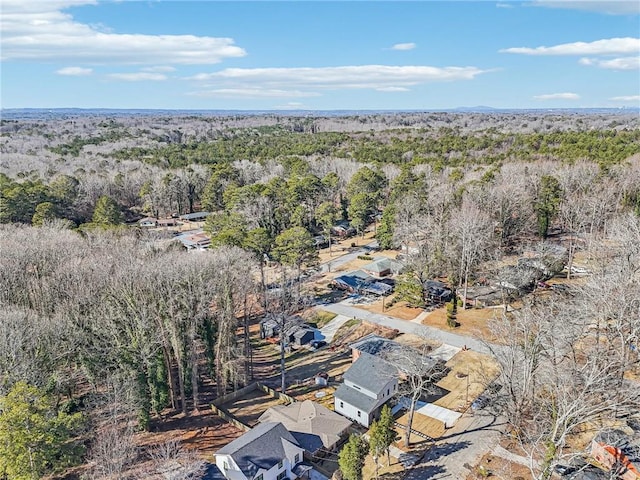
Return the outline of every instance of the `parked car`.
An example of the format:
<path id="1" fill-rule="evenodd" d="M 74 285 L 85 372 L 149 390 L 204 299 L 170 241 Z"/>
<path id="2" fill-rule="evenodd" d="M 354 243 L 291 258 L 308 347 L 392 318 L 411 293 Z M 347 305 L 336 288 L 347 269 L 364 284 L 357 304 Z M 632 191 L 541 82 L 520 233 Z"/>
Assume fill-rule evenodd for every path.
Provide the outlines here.
<path id="1" fill-rule="evenodd" d="M 315 340 L 310 343 L 310 344 L 312 348 L 317 349 L 327 345 L 327 342 L 322 340 Z"/>
<path id="2" fill-rule="evenodd" d="M 568 475 L 576 471 L 577 469 L 576 467 L 572 466 L 563 465 L 557 464 L 559 465 L 555 465 L 554 470 L 556 472 L 563 476 Z"/>
<path id="3" fill-rule="evenodd" d="M 488 396 L 484 395 L 481 395 L 475 399 L 471 405 L 472 410 L 479 410 L 485 408 L 490 402 L 490 400 Z"/>

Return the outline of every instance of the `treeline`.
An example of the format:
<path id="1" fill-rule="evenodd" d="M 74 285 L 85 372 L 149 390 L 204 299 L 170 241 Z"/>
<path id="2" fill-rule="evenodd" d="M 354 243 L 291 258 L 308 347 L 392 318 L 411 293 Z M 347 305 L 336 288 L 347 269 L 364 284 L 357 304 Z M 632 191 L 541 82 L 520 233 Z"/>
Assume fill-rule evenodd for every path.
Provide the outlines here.
<path id="1" fill-rule="evenodd" d="M 152 238 L 139 238 L 132 234 L 104 231 L 94 235 L 81 236 L 57 224 L 36 228 L 13 225 L 0 228 L 2 255 L 0 259 L 0 399 L 17 397 L 15 401 L 33 402 L 32 397 L 21 397 L 25 383 L 38 389 L 33 395 L 42 395 L 43 418 L 77 412 L 92 413 L 100 391 L 110 395 L 115 387 L 120 396 L 110 408 L 127 406 L 137 412 L 137 424 L 144 429 L 149 428 L 151 416 L 159 414 L 166 406 L 187 413 L 202 406 L 199 395 L 202 382 L 208 379 L 216 385 L 219 393 L 247 383 L 250 372 L 246 323 L 258 307 L 255 256 L 238 248 L 220 248 L 208 255 L 197 256 L 161 246 Z M 10 472 L 9 478 L 24 478 L 15 473 L 21 468 L 31 471 L 30 479 L 68 464 L 52 455 L 41 462 L 35 471 L 29 464 L 28 452 L 10 452 L 5 459 L 14 463 L 0 465 Z M 13 421 L 3 412 L 0 419 L 0 453 L 12 434 L 4 422 Z M 34 432 L 33 444 L 24 448 L 44 448 Z M 108 421 L 126 424 L 126 417 L 115 417 Z M 53 443 L 62 448 L 66 441 L 63 435 Z M 85 420 L 98 420 L 93 416 Z"/>
<path id="2" fill-rule="evenodd" d="M 162 147 L 137 147 L 115 151 L 112 155 L 118 159 L 135 159 L 168 168 L 183 167 L 193 163 L 210 164 L 226 163 L 244 159 L 263 161 L 282 157 L 319 155 L 355 159 L 361 162 L 404 164 L 408 163 L 417 164 L 427 163 L 442 168 L 448 166 L 467 166 L 471 164 L 493 164 L 508 160 L 532 161 L 539 159 L 552 159 L 563 161 L 590 160 L 605 166 L 616 164 L 640 151 L 640 130 L 554 131 L 541 133 L 517 134 L 494 131 L 463 134 L 457 129 L 441 128 L 437 133 L 427 129 L 411 130 L 388 130 L 370 135 L 324 132 L 315 133 L 297 132 L 288 129 L 268 127 L 270 129 L 251 129 L 226 132 L 222 138 L 211 141 L 191 141 L 183 143 L 175 143 Z"/>

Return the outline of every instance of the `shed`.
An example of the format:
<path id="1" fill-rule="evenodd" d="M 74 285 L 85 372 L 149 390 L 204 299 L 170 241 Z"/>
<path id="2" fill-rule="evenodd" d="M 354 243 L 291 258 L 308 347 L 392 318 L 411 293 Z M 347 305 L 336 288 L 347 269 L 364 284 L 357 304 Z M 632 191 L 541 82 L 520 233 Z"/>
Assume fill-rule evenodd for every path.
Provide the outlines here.
<path id="1" fill-rule="evenodd" d="M 289 336 L 289 342 L 299 346 L 305 345 L 309 343 L 315 339 L 317 330 L 307 325 L 301 325 L 290 331 Z"/>
<path id="2" fill-rule="evenodd" d="M 270 338 L 278 335 L 279 331 L 279 324 L 274 317 L 266 317 L 260 321 L 260 338 Z"/>

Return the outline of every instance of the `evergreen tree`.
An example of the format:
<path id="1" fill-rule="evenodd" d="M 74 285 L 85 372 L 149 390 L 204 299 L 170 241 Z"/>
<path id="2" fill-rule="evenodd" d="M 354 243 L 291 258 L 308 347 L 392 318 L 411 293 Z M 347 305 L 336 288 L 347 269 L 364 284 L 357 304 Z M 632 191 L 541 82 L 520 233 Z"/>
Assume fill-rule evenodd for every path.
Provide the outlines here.
<path id="1" fill-rule="evenodd" d="M 0 477 L 15 480 L 32 480 L 74 464 L 80 460 L 81 451 L 74 443 L 69 441 L 82 425 L 82 416 L 78 413 L 70 415 L 62 412 L 55 412 L 52 401 L 37 388 L 24 382 L 20 382 L 15 384 L 6 396 L 0 397 Z"/>
<path id="2" fill-rule="evenodd" d="M 114 200 L 107 196 L 103 196 L 98 199 L 95 207 L 92 219 L 92 223 L 103 227 L 116 225 L 120 224 L 123 220 L 122 214 L 118 205 Z"/>
<path id="3" fill-rule="evenodd" d="M 35 212 L 32 218 L 32 225 L 37 226 L 42 226 L 44 222 L 56 218 L 55 209 L 53 203 L 49 202 L 43 202 L 36 205 Z"/>
<path id="4" fill-rule="evenodd" d="M 382 443 L 386 447 L 383 449 L 387 452 L 388 465 L 390 465 L 390 447 L 396 439 L 397 433 L 395 429 L 395 421 L 391 409 L 388 405 L 384 405 L 381 411 L 380 419 L 378 421 L 380 428 L 380 435 L 382 439 Z"/>
<path id="5" fill-rule="evenodd" d="M 347 442 L 339 453 L 338 458 L 339 467 L 345 480 L 362 480 L 362 472 L 364 465 L 366 456 L 369 449 L 367 442 L 362 438 L 353 434 L 351 434 Z"/>
<path id="6" fill-rule="evenodd" d="M 393 240 L 395 219 L 396 209 L 394 205 L 389 205 L 384 210 L 382 215 L 381 222 L 376 234 L 376 238 L 381 249 L 389 249 L 393 248 Z"/>
<path id="7" fill-rule="evenodd" d="M 373 422 L 369 432 L 369 450 L 374 459 L 376 471 L 376 478 L 378 478 L 379 463 L 378 462 L 380 456 L 386 452 L 388 460 L 388 464 L 390 464 L 390 456 L 389 451 L 391 444 L 395 441 L 396 433 L 394 426 L 394 421 L 390 407 L 386 405 L 382 408 L 380 419 Z"/>
<path id="8" fill-rule="evenodd" d="M 539 193 L 535 205 L 535 209 L 537 217 L 539 235 L 543 238 L 547 237 L 550 224 L 553 219 L 557 215 L 562 195 L 562 189 L 557 179 L 552 176 L 546 175 L 541 177 Z"/>
<path id="9" fill-rule="evenodd" d="M 447 313 L 447 324 L 450 328 L 454 328 L 459 325 L 457 321 L 457 296 L 454 289 L 452 298 L 450 302 L 446 305 Z"/>
<path id="10" fill-rule="evenodd" d="M 327 201 L 320 204 L 316 211 L 316 216 L 317 220 L 322 227 L 324 232 L 327 236 L 329 244 L 329 251 L 331 254 L 331 229 L 337 220 L 338 218 L 338 210 L 333 202 Z"/>

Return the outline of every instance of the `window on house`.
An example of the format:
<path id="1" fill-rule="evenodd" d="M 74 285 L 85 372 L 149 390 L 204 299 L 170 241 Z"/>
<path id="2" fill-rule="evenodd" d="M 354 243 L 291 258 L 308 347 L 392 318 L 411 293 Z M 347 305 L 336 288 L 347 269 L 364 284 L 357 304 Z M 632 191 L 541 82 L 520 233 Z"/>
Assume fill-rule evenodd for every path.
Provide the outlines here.
<path id="1" fill-rule="evenodd" d="M 263 474 L 259 474 L 258 476 L 254 477 L 254 480 L 263 480 Z"/>
<path id="2" fill-rule="evenodd" d="M 358 410 L 357 412 L 357 416 L 360 417 L 361 417 L 361 411 Z"/>
<path id="3" fill-rule="evenodd" d="M 294 462 L 295 464 L 299 463 L 300 459 L 300 454 L 296 454 L 294 458 Z"/>
<path id="4" fill-rule="evenodd" d="M 229 465 L 227 461 L 226 460 L 223 462 L 223 466 L 224 470 L 229 470 Z"/>
<path id="5" fill-rule="evenodd" d="M 283 464 L 283 461 L 282 460 L 278 462 L 278 469 L 282 468 Z"/>
<path id="6" fill-rule="evenodd" d="M 286 470 L 284 471 L 279 474 L 278 473 L 277 480 L 281 480 L 285 478 L 287 473 Z"/>
<path id="7" fill-rule="evenodd" d="M 390 393 L 390 389 L 387 389 L 387 397 Z"/>
<path id="8" fill-rule="evenodd" d="M 344 408 L 344 404 L 341 400 L 340 404 L 340 408 Z"/>

